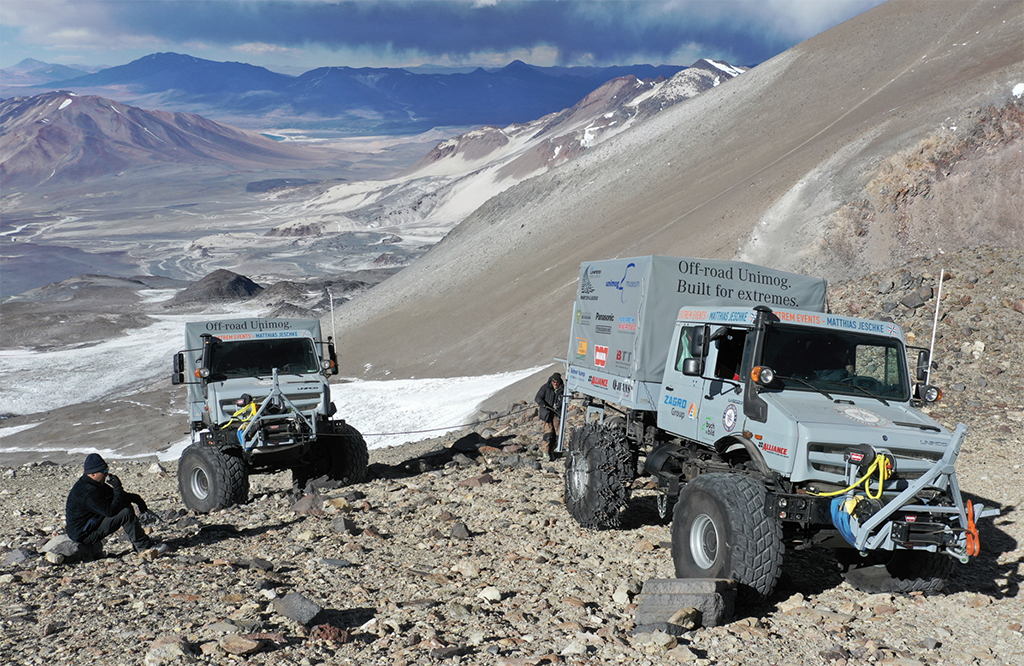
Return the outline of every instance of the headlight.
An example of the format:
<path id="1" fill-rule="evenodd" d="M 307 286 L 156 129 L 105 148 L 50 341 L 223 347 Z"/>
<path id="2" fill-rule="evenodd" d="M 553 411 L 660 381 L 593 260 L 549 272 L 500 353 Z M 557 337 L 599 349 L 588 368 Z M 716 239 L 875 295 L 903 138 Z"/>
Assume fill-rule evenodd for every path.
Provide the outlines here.
<path id="1" fill-rule="evenodd" d="M 770 385 L 774 380 L 774 372 L 770 367 L 764 366 L 756 366 L 751 371 L 751 379 L 756 383 L 763 385 Z"/>
<path id="2" fill-rule="evenodd" d="M 921 399 L 926 402 L 931 403 L 939 401 L 942 396 L 942 390 L 935 386 L 927 385 L 923 387 L 921 394 Z"/>

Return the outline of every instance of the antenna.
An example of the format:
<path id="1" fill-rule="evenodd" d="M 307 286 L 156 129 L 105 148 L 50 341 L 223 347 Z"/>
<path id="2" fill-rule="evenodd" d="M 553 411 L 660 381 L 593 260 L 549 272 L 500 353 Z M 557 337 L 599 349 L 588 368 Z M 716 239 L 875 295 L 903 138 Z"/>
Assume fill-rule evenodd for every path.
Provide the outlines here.
<path id="1" fill-rule="evenodd" d="M 328 286 L 327 291 L 329 296 L 332 326 L 332 336 L 337 343 L 336 330 L 336 326 L 334 310 L 334 300 L 333 293 Z"/>
<path id="2" fill-rule="evenodd" d="M 941 300 L 942 286 L 944 279 L 944 269 L 941 268 L 934 316 L 929 351 L 928 363 L 926 375 L 925 385 L 930 385 L 930 376 L 932 365 L 932 360 L 934 349 L 937 322 Z"/>

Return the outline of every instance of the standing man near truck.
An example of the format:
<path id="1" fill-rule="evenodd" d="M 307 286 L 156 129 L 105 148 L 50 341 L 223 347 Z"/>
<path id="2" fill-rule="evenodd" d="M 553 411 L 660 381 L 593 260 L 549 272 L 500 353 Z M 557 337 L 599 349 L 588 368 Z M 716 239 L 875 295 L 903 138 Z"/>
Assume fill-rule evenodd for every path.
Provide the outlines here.
<path id="1" fill-rule="evenodd" d="M 538 417 L 542 422 L 542 435 L 541 452 L 550 460 L 554 460 L 556 456 L 557 441 L 560 425 L 559 419 L 563 397 L 563 384 L 561 375 L 556 372 L 550 376 L 548 381 L 539 390 L 536 395 L 535 400 L 538 406 Z"/>

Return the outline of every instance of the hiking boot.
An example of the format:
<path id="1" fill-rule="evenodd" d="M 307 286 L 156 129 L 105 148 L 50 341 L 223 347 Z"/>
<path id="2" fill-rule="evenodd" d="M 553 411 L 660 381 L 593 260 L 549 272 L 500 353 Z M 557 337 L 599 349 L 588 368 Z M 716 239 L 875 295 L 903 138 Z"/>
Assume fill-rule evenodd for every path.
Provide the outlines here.
<path id="1" fill-rule="evenodd" d="M 167 552 L 169 548 L 166 543 L 159 543 L 139 552 L 138 554 L 140 558 L 147 561 L 151 561 Z"/>

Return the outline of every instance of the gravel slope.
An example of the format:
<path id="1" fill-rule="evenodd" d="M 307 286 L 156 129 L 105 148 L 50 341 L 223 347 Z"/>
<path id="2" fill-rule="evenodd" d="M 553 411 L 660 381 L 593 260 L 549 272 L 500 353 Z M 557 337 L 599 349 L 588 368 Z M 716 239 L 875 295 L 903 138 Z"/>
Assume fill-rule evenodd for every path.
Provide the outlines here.
<path id="1" fill-rule="evenodd" d="M 79 465 L 30 464 L 0 469 L 0 655 L 10 664 L 158 664 L 234 662 L 227 652 L 246 653 L 251 664 L 631 664 L 685 663 L 735 665 L 904 664 L 1021 664 L 1024 615 L 1018 593 L 1024 573 L 1024 528 L 1015 516 L 1021 500 L 1024 400 L 1015 368 L 1024 356 L 1024 292 L 1019 273 L 1021 253 L 983 247 L 927 258 L 831 288 L 835 312 L 892 317 L 927 346 L 934 300 L 914 309 L 899 302 L 945 273 L 934 379 L 948 391 L 931 414 L 949 427 L 964 421 L 971 430 L 956 469 L 967 497 L 1001 509 L 1001 516 L 980 523 L 982 554 L 966 566 L 956 566 L 943 595 L 868 595 L 845 584 L 827 552 L 787 553 L 780 589 L 763 605 L 739 608 L 732 623 L 692 630 L 677 638 L 634 631 L 634 597 L 645 579 L 671 577 L 670 529 L 656 518 L 653 495 L 640 484 L 619 530 L 596 532 L 579 529 L 562 505 L 562 462 L 541 463 L 535 458 L 540 431 L 529 409 L 504 418 L 484 434 L 467 432 L 371 453 L 371 480 L 353 487 L 324 491 L 316 502 L 295 505 L 285 475 L 254 477 L 250 503 L 214 514 L 191 517 L 180 508 L 173 465 L 162 472 L 146 463 L 117 463 L 114 470 L 165 519 L 153 528 L 174 550 L 153 562 L 139 561 L 125 541 L 108 540 L 106 558 L 85 564 L 51 564 L 38 551 L 63 528 L 63 498 L 79 473 Z M 321 611 L 303 620 L 301 598 Z"/>

